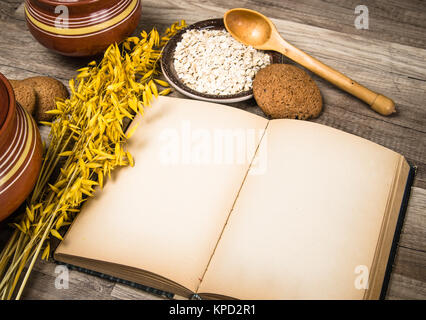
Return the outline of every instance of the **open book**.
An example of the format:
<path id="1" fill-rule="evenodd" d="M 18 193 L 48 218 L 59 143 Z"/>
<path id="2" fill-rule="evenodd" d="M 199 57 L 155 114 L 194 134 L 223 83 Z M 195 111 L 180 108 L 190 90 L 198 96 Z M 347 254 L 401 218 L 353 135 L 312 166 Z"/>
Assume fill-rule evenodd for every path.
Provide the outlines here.
<path id="1" fill-rule="evenodd" d="M 268 120 L 236 108 L 192 100 L 160 97 L 143 117 L 138 115 L 130 126 L 140 123 L 127 148 L 135 159 L 135 166 L 117 169 L 104 188 L 86 203 L 55 253 L 56 260 L 187 297 L 197 294 L 202 298 L 271 299 L 378 299 L 383 287 L 399 215 L 409 175 L 410 167 L 401 155 L 367 140 L 326 126 L 299 120 Z"/>

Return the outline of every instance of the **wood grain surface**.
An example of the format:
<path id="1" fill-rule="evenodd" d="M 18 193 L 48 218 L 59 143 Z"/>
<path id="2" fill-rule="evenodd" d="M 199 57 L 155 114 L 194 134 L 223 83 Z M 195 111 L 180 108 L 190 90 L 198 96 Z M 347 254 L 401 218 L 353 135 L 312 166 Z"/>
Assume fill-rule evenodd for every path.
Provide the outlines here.
<path id="1" fill-rule="evenodd" d="M 387 295 L 387 299 L 426 299 L 426 81 L 426 2 L 419 0 L 400 1 L 392 0 L 363 1 L 369 10 L 369 30 L 357 30 L 354 25 L 356 15 L 354 11 L 359 1 L 345 0 L 196 0 L 164 1 L 143 0 L 141 21 L 135 33 L 155 26 L 161 30 L 176 20 L 184 19 L 189 23 L 211 18 L 221 17 L 226 10 L 235 7 L 243 7 L 258 10 L 272 18 L 282 36 L 289 42 L 365 86 L 394 100 L 398 113 L 389 117 L 384 117 L 374 112 L 365 104 L 314 75 L 310 73 L 320 88 L 324 101 L 324 111 L 316 121 L 365 138 L 401 153 L 417 170 Z M 21 79 L 29 76 L 44 75 L 55 77 L 65 83 L 75 75 L 75 70 L 85 65 L 90 59 L 67 58 L 50 52 L 35 41 L 26 28 L 22 0 L 0 1 L 0 72 L 12 79 Z M 54 283 L 57 275 L 54 262 L 38 262 L 25 290 L 24 299 L 160 299 L 153 295 L 131 287 L 77 271 L 70 271 L 69 289 L 56 289 Z M 231 105 L 257 114 L 264 115 L 252 100 L 247 102 Z M 0 247 L 4 244 L 10 231 L 4 222 L 0 227 Z"/>

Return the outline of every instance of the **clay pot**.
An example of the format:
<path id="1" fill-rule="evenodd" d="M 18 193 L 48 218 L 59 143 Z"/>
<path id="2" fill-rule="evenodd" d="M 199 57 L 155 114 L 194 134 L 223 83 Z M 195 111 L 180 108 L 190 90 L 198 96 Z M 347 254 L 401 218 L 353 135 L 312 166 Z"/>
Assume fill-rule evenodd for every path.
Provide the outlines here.
<path id="1" fill-rule="evenodd" d="M 122 41 L 134 31 L 138 24 L 141 14 L 141 0 L 26 0 L 25 13 L 28 27 L 33 36 L 44 46 L 58 53 L 69 56 L 89 56 L 97 54 L 107 48 L 110 44 Z"/>
<path id="2" fill-rule="evenodd" d="M 10 84 L 4 76 L 0 72 L 0 222 L 8 216 L 24 201 L 32 190 L 38 177 L 40 171 L 42 159 L 42 145 L 39 131 L 34 120 L 28 112 L 16 102 L 13 90 Z"/>

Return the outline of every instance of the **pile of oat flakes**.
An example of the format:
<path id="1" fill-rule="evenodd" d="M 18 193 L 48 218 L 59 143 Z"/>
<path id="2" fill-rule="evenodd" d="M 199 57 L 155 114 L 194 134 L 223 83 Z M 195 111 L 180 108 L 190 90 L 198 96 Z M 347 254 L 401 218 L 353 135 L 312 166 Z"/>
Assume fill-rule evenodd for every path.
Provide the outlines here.
<path id="1" fill-rule="evenodd" d="M 218 95 L 230 95 L 235 94 L 252 89 L 252 84 L 254 76 L 261 68 L 265 67 L 271 63 L 271 58 L 267 53 L 257 50 L 250 46 L 247 46 L 237 41 L 225 30 L 188 30 L 182 36 L 182 40 L 177 44 L 174 56 L 174 66 L 178 76 L 186 86 L 198 92 L 207 94 Z"/>

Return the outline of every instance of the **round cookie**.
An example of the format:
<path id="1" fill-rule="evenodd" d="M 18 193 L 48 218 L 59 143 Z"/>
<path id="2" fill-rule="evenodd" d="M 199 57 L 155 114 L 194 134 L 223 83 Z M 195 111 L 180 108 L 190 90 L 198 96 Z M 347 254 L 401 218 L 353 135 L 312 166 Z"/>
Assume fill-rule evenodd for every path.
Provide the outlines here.
<path id="1" fill-rule="evenodd" d="M 20 105 L 32 115 L 33 115 L 35 110 L 36 104 L 36 94 L 34 89 L 30 86 L 26 84 L 21 80 L 9 80 L 13 88 L 16 100 Z"/>
<path id="2" fill-rule="evenodd" d="M 24 83 L 34 88 L 36 94 L 37 100 L 36 104 L 35 117 L 38 121 L 50 121 L 54 116 L 44 112 L 57 108 L 55 102 L 57 98 L 65 99 L 69 97 L 68 89 L 59 81 L 53 78 L 44 76 L 37 76 L 23 80 Z"/>
<path id="3" fill-rule="evenodd" d="M 253 84 L 253 92 L 255 100 L 264 113 L 272 118 L 278 118 L 307 119 L 317 117 L 320 113 L 322 109 L 322 97 L 319 89 L 311 77 L 303 70 L 292 65 L 286 64 L 272 64 L 258 71 L 255 77 Z"/>

